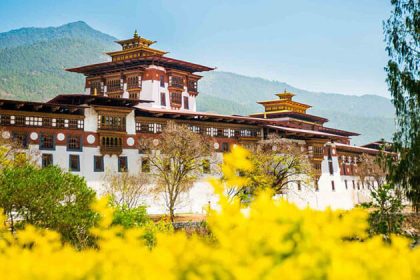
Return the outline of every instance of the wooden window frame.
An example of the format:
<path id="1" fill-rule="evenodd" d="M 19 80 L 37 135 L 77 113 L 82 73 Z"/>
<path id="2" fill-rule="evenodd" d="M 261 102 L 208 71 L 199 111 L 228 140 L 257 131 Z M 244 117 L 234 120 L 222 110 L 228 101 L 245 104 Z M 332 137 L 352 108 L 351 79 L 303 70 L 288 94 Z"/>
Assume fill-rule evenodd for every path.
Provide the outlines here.
<path id="1" fill-rule="evenodd" d="M 128 172 L 128 157 L 126 156 L 119 156 L 118 159 L 118 172 Z"/>
<path id="2" fill-rule="evenodd" d="M 96 155 L 93 158 L 93 162 L 94 172 L 104 172 L 104 156 Z M 100 166 L 98 168 L 97 161 L 98 159 L 100 163 L 101 162 Z"/>
<path id="3" fill-rule="evenodd" d="M 69 171 L 74 172 L 80 172 L 80 155 L 76 154 L 70 154 L 69 157 Z M 76 163 L 76 166 L 74 167 L 73 168 L 73 163 Z M 77 161 L 72 161 L 75 160 Z"/>
<path id="4" fill-rule="evenodd" d="M 53 165 L 53 154 L 47 153 L 43 153 L 41 156 L 41 167 L 44 168 L 45 168 L 49 166 Z"/>

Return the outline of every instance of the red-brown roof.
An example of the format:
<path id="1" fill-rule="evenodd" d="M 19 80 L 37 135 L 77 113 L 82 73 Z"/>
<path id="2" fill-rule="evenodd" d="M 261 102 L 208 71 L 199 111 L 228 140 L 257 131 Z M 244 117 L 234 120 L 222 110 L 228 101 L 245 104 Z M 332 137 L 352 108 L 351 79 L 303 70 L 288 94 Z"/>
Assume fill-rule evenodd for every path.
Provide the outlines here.
<path id="1" fill-rule="evenodd" d="M 297 128 L 284 127 L 276 125 L 267 125 L 267 127 L 277 130 L 284 131 L 284 132 L 293 134 L 309 136 L 315 136 L 328 138 L 333 139 L 347 139 L 347 137 L 342 136 L 334 134 L 322 132 L 320 131 L 301 129 Z"/>
<path id="2" fill-rule="evenodd" d="M 375 155 L 379 153 L 380 151 L 380 150 L 363 147 L 359 146 L 355 146 L 339 143 L 335 143 L 337 150 L 362 153 L 375 154 Z"/>
<path id="3" fill-rule="evenodd" d="M 177 69 L 189 72 L 197 72 L 210 71 L 216 69 L 209 67 L 205 66 L 184 61 L 167 57 L 161 56 L 148 56 L 144 57 L 119 61 L 114 61 L 95 64 L 88 65 L 74 68 L 65 69 L 70 72 L 82 73 L 86 75 L 91 75 L 103 73 L 107 73 L 115 71 L 127 70 L 149 65 L 154 65 Z"/>

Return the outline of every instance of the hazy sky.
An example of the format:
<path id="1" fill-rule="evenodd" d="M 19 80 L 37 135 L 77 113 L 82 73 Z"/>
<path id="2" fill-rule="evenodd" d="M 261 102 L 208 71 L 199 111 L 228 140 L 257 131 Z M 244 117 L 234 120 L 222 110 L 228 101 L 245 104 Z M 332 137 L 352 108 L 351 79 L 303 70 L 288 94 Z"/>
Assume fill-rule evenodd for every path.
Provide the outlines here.
<path id="1" fill-rule="evenodd" d="M 258 1 L 214 0 L 199 1 L 181 0 L 173 1 L 163 0 L 12 0 L 0 0 L 0 33 L 22 27 L 37 27 L 56 26 L 74 21 L 83 20 L 96 29 L 121 39 L 131 37 L 133 32 L 137 28 L 141 36 L 158 41 L 156 47 L 170 52 L 168 56 L 216 67 L 221 70 L 286 82 L 297 87 L 314 91 L 333 92 L 352 94 L 375 94 L 388 96 L 384 69 L 387 60 L 383 38 L 382 21 L 388 17 L 391 8 L 388 0 L 262 0 Z"/>

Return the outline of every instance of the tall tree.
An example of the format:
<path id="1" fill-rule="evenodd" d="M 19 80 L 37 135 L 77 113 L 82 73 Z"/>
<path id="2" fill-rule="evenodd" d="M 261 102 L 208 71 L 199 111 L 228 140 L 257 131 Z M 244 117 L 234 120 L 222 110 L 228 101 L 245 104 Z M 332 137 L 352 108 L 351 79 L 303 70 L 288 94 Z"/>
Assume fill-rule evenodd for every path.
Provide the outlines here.
<path id="1" fill-rule="evenodd" d="M 186 126 L 177 124 L 173 122 L 168 122 L 158 141 L 152 141 L 149 145 L 148 154 L 148 158 L 155 180 L 155 193 L 162 194 L 172 222 L 174 221 L 174 215 L 176 206 L 180 202 L 182 194 L 186 193 L 193 185 L 202 171 L 204 160 L 210 156 L 211 152 L 210 142 L 203 135 L 193 132 Z"/>
<path id="2" fill-rule="evenodd" d="M 396 182 L 401 184 L 405 190 L 407 196 L 411 201 L 414 209 L 418 212 L 420 209 L 420 79 L 419 67 L 420 61 L 420 0 L 390 0 L 393 7 L 390 18 L 384 24 L 385 37 L 387 45 L 386 49 L 390 58 L 386 67 L 388 87 L 393 99 L 392 100 L 396 109 L 397 131 L 394 136 L 395 147 L 400 155 L 400 161 L 392 170 L 392 174 L 391 178 Z"/>

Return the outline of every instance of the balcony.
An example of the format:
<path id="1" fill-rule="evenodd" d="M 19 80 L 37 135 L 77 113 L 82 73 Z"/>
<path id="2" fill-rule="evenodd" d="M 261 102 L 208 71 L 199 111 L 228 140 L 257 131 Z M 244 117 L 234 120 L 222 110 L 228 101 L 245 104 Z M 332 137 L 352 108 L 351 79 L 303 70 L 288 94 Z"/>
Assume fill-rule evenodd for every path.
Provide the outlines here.
<path id="1" fill-rule="evenodd" d="M 113 154 L 118 155 L 122 153 L 122 139 L 121 137 L 111 136 L 101 136 L 100 139 L 100 151 L 104 156 L 104 154 L 113 155 Z"/>
<path id="2" fill-rule="evenodd" d="M 184 82 L 182 77 L 172 76 L 170 76 L 169 79 L 169 87 L 171 87 L 179 89 L 183 89 L 184 87 Z"/>
<path id="3" fill-rule="evenodd" d="M 115 131 L 126 131 L 126 121 L 125 117 L 119 116 L 115 116 L 99 115 L 98 118 L 98 130 Z"/>
<path id="4" fill-rule="evenodd" d="M 192 93 L 196 93 L 198 92 L 197 87 L 197 81 L 188 81 L 188 92 Z"/>

